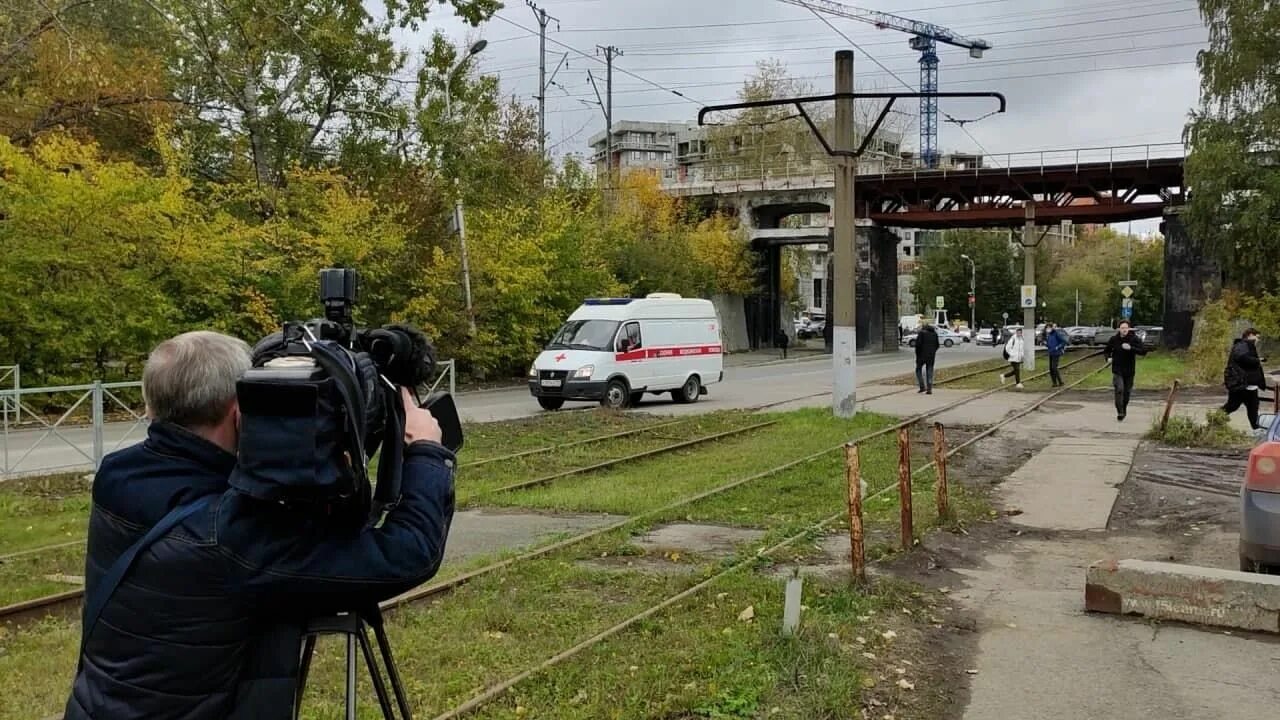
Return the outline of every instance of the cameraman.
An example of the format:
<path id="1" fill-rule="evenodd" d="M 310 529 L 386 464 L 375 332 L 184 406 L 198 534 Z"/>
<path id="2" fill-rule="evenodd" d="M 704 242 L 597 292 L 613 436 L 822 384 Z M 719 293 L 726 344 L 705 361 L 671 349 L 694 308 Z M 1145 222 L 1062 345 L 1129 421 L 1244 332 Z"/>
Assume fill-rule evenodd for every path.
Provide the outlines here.
<path id="1" fill-rule="evenodd" d="M 85 639 L 65 717 L 69 720 L 292 718 L 303 625 L 312 614 L 367 608 L 423 583 L 438 571 L 454 509 L 454 455 L 440 444 L 441 430 L 429 411 L 418 408 L 409 390 L 402 390 L 406 415 L 402 497 L 380 526 L 335 533 L 323 517 L 254 499 L 229 488 L 228 479 L 235 464 L 240 421 L 236 382 L 251 366 L 249 347 L 239 340 L 212 332 L 190 332 L 163 342 L 151 353 L 144 370 L 143 392 L 151 422 L 145 442 L 106 456 L 94 481 L 86 560 L 86 598 L 92 598 L 115 560 L 176 507 L 213 495 L 208 507 L 189 516 L 140 553 Z"/>

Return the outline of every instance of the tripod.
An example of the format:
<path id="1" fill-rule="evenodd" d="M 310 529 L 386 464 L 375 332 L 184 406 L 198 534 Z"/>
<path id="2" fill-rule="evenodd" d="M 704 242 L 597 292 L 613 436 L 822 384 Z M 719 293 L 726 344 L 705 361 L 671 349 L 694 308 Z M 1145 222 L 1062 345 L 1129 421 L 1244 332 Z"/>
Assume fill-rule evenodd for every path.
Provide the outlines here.
<path id="1" fill-rule="evenodd" d="M 401 720 L 413 720 L 385 630 L 381 611 L 375 607 L 370 611 L 344 613 L 311 620 L 305 629 L 300 670 L 294 706 L 294 718 L 297 720 L 317 637 L 326 634 L 337 634 L 346 636 L 345 699 L 345 720 L 356 720 L 357 643 L 364 658 L 385 720 L 396 720 L 390 697 L 366 630 L 372 627 L 390 686 Z"/>

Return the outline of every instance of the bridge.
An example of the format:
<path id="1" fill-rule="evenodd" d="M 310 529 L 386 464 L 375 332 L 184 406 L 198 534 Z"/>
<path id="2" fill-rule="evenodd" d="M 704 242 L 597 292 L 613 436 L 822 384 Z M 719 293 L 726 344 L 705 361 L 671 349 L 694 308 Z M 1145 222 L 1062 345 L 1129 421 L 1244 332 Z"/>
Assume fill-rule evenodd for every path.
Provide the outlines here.
<path id="1" fill-rule="evenodd" d="M 1173 344 L 1189 343 L 1190 319 L 1204 299 L 1204 281 L 1212 280 L 1213 270 L 1182 227 L 1178 213 L 1186 193 L 1183 177 L 1185 147 L 1179 143 L 1049 150 L 970 158 L 965 165 L 933 169 L 888 167 L 881 160 L 860 167 L 855 190 L 860 250 L 858 338 L 872 349 L 888 350 L 897 347 L 897 237 L 886 228 L 944 229 L 1021 227 L 1025 221 L 1025 204 L 1034 205 L 1037 225 L 1057 225 L 1067 220 L 1079 224 L 1105 224 L 1163 217 L 1166 239 L 1166 335 Z M 763 344 L 790 321 L 779 297 L 780 246 L 831 242 L 824 228 L 784 228 L 786 217 L 802 214 L 829 213 L 834 203 L 834 175 L 816 173 L 805 176 L 736 178 L 665 185 L 668 192 L 737 214 L 762 258 L 761 280 L 766 292 L 747 311 L 755 344 Z"/>

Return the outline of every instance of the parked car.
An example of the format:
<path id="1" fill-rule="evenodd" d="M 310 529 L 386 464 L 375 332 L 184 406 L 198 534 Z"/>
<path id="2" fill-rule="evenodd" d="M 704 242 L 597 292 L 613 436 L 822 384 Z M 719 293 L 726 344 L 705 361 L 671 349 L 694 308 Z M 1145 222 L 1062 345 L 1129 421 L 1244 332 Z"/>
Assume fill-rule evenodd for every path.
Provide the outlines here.
<path id="1" fill-rule="evenodd" d="M 1260 424 L 1269 429 L 1259 432 L 1259 438 L 1249 457 L 1241 490 L 1241 505 L 1239 551 L 1240 570 L 1280 575 L 1280 424 L 1275 415 L 1267 414 L 1260 417 Z"/>
<path id="2" fill-rule="evenodd" d="M 975 341 L 977 345 L 991 346 L 995 344 L 995 341 L 992 335 L 993 328 L 988 327 L 986 328 L 980 328 L 977 334 Z"/>
<path id="3" fill-rule="evenodd" d="M 1065 328 L 1070 345 L 1086 345 L 1091 342 L 1096 331 L 1095 328 L 1087 326 L 1073 326 Z"/>
<path id="4" fill-rule="evenodd" d="M 1020 325 L 1006 325 L 1001 330 L 1000 344 L 1006 344 L 1013 335 L 1015 331 L 1023 327 Z"/>
<path id="5" fill-rule="evenodd" d="M 962 336 L 955 332 L 946 328 L 935 328 L 939 339 L 939 344 L 943 347 L 952 347 L 957 344 L 968 342 Z M 904 337 L 904 343 L 911 347 L 915 347 L 917 333 L 914 332 Z"/>
<path id="6" fill-rule="evenodd" d="M 1091 344 L 1096 345 L 1104 345 L 1115 335 L 1117 331 L 1115 328 L 1107 327 L 1096 327 L 1094 331 Z"/>
<path id="7" fill-rule="evenodd" d="M 1134 328 L 1135 332 L 1143 343 L 1149 347 L 1157 346 L 1161 343 L 1163 327 L 1158 326 L 1139 326 Z"/>

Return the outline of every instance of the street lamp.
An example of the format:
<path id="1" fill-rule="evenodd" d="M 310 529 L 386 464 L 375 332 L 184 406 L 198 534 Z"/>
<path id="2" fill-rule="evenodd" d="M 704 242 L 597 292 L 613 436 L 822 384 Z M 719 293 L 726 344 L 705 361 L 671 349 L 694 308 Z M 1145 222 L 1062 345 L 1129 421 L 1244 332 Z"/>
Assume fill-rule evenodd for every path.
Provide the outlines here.
<path id="1" fill-rule="evenodd" d="M 468 252 L 465 234 L 463 199 L 458 187 L 458 178 L 456 172 L 453 179 L 455 197 L 454 212 L 454 222 L 459 238 L 464 288 L 465 307 L 468 319 L 470 333 L 474 335 L 476 331 L 475 316 L 472 301 Z M 451 102 L 451 85 L 453 78 L 473 56 L 484 50 L 488 41 L 481 39 L 470 46 L 466 54 L 450 69 L 445 79 L 445 87 L 446 115 L 451 124 L 454 119 Z"/>
<path id="2" fill-rule="evenodd" d="M 962 254 L 960 257 L 969 263 L 971 267 L 970 295 L 975 301 L 970 305 L 971 313 L 971 317 L 970 332 L 976 341 L 976 334 L 978 329 L 976 325 L 976 265 L 972 259 L 966 254 Z"/>

